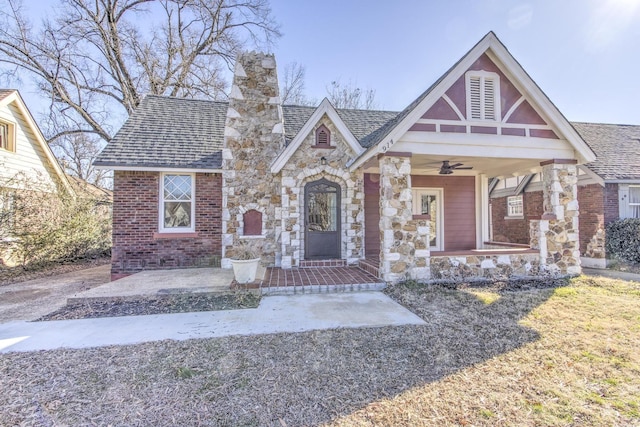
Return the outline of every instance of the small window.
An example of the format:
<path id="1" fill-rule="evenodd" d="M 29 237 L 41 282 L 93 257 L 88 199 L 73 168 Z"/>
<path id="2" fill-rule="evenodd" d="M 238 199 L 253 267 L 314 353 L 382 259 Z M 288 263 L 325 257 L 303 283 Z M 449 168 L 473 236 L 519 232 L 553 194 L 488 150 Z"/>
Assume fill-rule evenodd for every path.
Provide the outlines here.
<path id="1" fill-rule="evenodd" d="M 316 146 L 323 147 L 329 147 L 331 143 L 331 134 L 329 130 L 325 125 L 320 125 L 316 131 L 316 138 L 315 140 Z"/>
<path id="2" fill-rule="evenodd" d="M 629 188 L 629 212 L 630 218 L 640 218 L 640 186 L 636 186 L 630 185 Z"/>
<path id="3" fill-rule="evenodd" d="M 191 232 L 195 231 L 194 217 L 195 208 L 194 204 L 194 176 L 191 174 L 163 174 L 161 177 L 160 206 L 160 221 L 159 228 L 161 232 Z"/>
<path id="4" fill-rule="evenodd" d="M 5 122 L 0 122 L 0 149 L 11 151 L 15 151 L 15 147 L 13 139 L 14 139 L 14 130 L 13 125 Z"/>
<path id="5" fill-rule="evenodd" d="M 523 198 L 521 194 L 517 196 L 511 196 L 507 198 L 507 217 L 523 217 Z"/>
<path id="6" fill-rule="evenodd" d="M 466 73 L 467 111 L 467 116 L 468 120 L 478 120 L 497 121 L 501 118 L 500 111 L 499 76 L 495 73 L 478 71 Z"/>

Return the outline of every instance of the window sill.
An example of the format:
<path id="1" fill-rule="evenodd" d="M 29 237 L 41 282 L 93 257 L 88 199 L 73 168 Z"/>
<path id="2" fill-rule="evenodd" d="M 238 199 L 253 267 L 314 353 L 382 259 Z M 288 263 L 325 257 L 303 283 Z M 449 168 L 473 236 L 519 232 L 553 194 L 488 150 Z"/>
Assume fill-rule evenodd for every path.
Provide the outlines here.
<path id="1" fill-rule="evenodd" d="M 338 148 L 336 146 L 326 145 L 312 145 L 311 148 L 318 149 L 334 149 Z"/>
<path id="2" fill-rule="evenodd" d="M 195 232 L 154 232 L 154 240 L 165 239 L 176 239 L 195 238 L 199 237 L 199 233 Z"/>
<path id="3" fill-rule="evenodd" d="M 507 220 L 523 220 L 524 218 L 524 216 L 505 216 L 504 219 Z"/>

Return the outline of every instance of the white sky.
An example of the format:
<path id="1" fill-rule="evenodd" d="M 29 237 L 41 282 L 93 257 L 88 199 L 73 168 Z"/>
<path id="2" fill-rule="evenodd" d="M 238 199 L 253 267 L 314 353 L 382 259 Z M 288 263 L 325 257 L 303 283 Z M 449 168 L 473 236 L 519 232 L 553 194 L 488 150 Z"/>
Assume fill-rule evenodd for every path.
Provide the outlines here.
<path id="1" fill-rule="evenodd" d="M 333 80 L 350 81 L 365 89 L 375 89 L 379 109 L 401 110 L 433 83 L 488 32 L 493 31 L 552 101 L 570 121 L 640 124 L 640 0 L 552 0 L 530 1 L 495 0 L 324 0 L 320 2 L 309 0 L 272 0 L 273 15 L 280 22 L 283 36 L 273 49 L 280 69 L 294 61 L 306 66 L 306 94 L 319 102 L 326 94 L 325 88 Z M 28 87 L 18 87 L 35 114 L 37 98 Z M 25 0 L 30 7 L 37 6 L 33 14 L 47 13 L 43 3 L 56 3 L 51 0 Z"/>

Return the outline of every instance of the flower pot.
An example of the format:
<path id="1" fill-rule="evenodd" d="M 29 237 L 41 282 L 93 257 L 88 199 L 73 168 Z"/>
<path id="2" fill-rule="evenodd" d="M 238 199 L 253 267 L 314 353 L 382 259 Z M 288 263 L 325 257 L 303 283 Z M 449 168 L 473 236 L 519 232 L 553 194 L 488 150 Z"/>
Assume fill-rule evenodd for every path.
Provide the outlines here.
<path id="1" fill-rule="evenodd" d="M 246 284 L 255 281 L 256 277 L 256 273 L 260 262 L 260 258 L 254 258 L 256 259 L 242 260 L 231 260 L 232 265 L 236 282 L 239 284 Z"/>

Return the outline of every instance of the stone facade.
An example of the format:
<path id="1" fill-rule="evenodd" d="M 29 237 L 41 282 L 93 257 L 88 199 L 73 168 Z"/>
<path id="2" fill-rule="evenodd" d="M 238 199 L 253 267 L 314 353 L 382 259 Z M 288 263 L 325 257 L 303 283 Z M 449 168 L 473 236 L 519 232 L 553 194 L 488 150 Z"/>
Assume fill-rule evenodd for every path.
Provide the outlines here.
<path id="1" fill-rule="evenodd" d="M 393 283 L 407 279 L 422 280 L 428 280 L 430 276 L 429 219 L 423 219 L 414 220 L 413 216 L 411 180 L 411 167 L 410 156 L 383 155 L 379 158 L 380 178 L 380 236 L 381 240 L 380 271 L 381 276 L 385 281 Z"/>
<path id="2" fill-rule="evenodd" d="M 575 162 L 565 162 L 551 161 L 542 163 L 543 195 L 543 205 L 545 213 L 538 224 L 540 256 L 544 266 L 551 275 L 577 275 L 581 273 L 579 234 L 577 187 L 578 176 Z"/>
<path id="3" fill-rule="evenodd" d="M 221 251 L 221 231 L 220 224 L 222 199 L 220 174 L 206 173 L 197 173 L 195 181 L 195 202 L 197 207 L 195 215 L 195 233 L 158 233 L 159 199 L 159 179 L 161 175 L 157 172 L 115 171 L 114 176 L 112 273 L 112 281 L 143 270 L 210 266 L 219 266 Z"/>
<path id="4" fill-rule="evenodd" d="M 522 253 L 518 254 L 484 255 L 478 254 L 463 256 L 434 256 L 430 258 L 431 281 L 452 281 L 482 279 L 501 280 L 540 275 L 540 259 L 538 253 Z"/>
<path id="5" fill-rule="evenodd" d="M 356 264 L 364 255 L 364 193 L 363 174 L 361 170 L 350 172 L 344 165 L 356 155 L 348 146 L 343 137 L 325 115 L 310 133 L 291 157 L 281 171 L 281 213 L 282 217 L 281 228 L 281 267 L 286 268 L 297 267 L 305 257 L 304 208 L 304 192 L 305 184 L 324 178 L 339 185 L 341 189 L 341 257 L 349 264 Z M 321 126 L 325 126 L 331 134 L 331 147 L 321 148 L 315 146 L 316 129 Z"/>
<path id="6" fill-rule="evenodd" d="M 222 188 L 223 200 L 222 223 L 223 267 L 230 268 L 230 260 L 243 237 L 243 214 L 252 209 L 258 210 L 263 215 L 263 226 L 262 235 L 247 237 L 253 246 L 262 253 L 262 262 L 268 265 L 274 265 L 277 261 L 281 228 L 280 195 L 280 179 L 270 174 L 271 161 L 277 157 L 284 145 L 283 122 L 279 96 L 275 58 L 271 55 L 252 52 L 240 55 L 237 60 L 226 119 L 223 158 L 223 179 Z"/>

